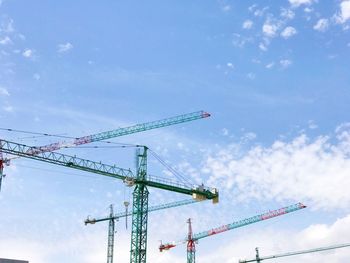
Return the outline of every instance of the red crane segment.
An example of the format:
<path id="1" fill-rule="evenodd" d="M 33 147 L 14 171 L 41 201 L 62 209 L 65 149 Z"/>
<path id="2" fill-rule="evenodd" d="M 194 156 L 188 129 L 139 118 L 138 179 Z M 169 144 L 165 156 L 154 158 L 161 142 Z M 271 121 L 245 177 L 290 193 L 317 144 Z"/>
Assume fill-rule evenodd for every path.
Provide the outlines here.
<path id="1" fill-rule="evenodd" d="M 162 244 L 159 247 L 160 253 L 164 250 L 168 250 L 178 245 L 178 244 L 182 244 L 187 242 L 187 263 L 195 263 L 195 242 L 203 238 L 224 232 L 230 230 L 241 227 L 251 224 L 270 219 L 305 208 L 307 207 L 301 203 L 298 203 L 293 205 L 285 207 L 262 214 L 258 215 L 238 221 L 215 228 L 209 230 L 194 234 L 192 233 L 191 220 L 188 220 L 189 226 L 189 231 L 187 239 L 181 240 L 182 241 L 173 242 Z"/>

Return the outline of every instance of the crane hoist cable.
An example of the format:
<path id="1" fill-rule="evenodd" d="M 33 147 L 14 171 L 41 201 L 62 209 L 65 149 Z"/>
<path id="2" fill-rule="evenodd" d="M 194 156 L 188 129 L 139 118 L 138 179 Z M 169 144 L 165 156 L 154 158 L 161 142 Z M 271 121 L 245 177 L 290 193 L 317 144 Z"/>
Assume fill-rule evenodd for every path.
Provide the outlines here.
<path id="1" fill-rule="evenodd" d="M 169 173 L 170 172 L 180 180 L 181 180 L 185 183 L 192 185 L 195 184 L 192 182 L 178 171 L 165 161 L 156 153 L 153 150 L 149 149 L 149 151 L 164 167 L 168 169 Z"/>

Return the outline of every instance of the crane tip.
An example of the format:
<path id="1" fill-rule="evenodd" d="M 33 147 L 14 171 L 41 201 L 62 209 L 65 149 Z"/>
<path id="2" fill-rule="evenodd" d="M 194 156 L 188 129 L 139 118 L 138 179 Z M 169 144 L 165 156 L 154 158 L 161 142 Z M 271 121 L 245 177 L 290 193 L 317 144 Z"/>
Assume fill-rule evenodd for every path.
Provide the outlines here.
<path id="1" fill-rule="evenodd" d="M 212 115 L 210 113 L 203 111 L 202 116 L 204 118 L 210 117 Z"/>

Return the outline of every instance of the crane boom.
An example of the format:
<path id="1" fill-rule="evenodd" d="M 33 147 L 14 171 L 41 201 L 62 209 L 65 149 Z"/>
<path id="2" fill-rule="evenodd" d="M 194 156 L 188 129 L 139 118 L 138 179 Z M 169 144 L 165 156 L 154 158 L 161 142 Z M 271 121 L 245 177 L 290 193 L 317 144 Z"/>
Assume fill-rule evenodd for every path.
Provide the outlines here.
<path id="1" fill-rule="evenodd" d="M 36 147 L 29 153 L 36 154 L 46 152 L 50 152 L 58 150 L 62 148 L 72 147 L 80 145 L 99 141 L 141 132 L 154 129 L 173 125 L 191 121 L 203 118 L 211 117 L 209 113 L 202 111 L 198 111 L 190 113 L 176 116 L 160 120 L 138 124 L 124 128 L 120 128 L 87 136 L 77 138 L 71 141 L 64 141 L 50 144 L 42 146 Z"/>
<path id="2" fill-rule="evenodd" d="M 4 140 L 0 140 L 1 148 L 1 152 L 23 157 L 58 165 L 72 168 L 119 179 L 130 182 L 130 181 L 134 184 L 142 184 L 161 189 L 194 196 L 197 199 L 211 199 L 216 203 L 218 199 L 218 191 L 214 188 L 211 189 L 200 186 L 191 186 L 178 182 L 161 178 L 155 176 L 147 175 L 143 178 L 140 178 L 134 175 L 130 169 L 126 169 L 120 168 L 114 165 L 109 165 L 101 163 L 55 152 L 30 153 L 37 148 Z"/>
<path id="3" fill-rule="evenodd" d="M 199 202 L 193 199 L 188 199 L 186 200 L 178 201 L 149 207 L 147 212 L 151 212 L 165 209 L 173 207 L 181 206 L 191 204 Z M 120 218 L 132 215 L 134 213 L 131 211 L 127 212 L 121 212 L 117 213 L 112 216 L 105 217 L 99 218 L 94 218 L 90 219 L 89 217 L 84 221 L 85 225 L 90 224 L 94 224 L 98 222 L 105 221 L 112 219 L 118 220 Z"/>
<path id="4" fill-rule="evenodd" d="M 306 207 L 306 206 L 300 203 L 298 203 L 293 205 L 285 207 L 262 214 L 258 215 L 238 221 L 212 229 L 208 231 L 201 232 L 193 235 L 193 240 L 198 240 L 206 237 L 224 232 L 230 230 L 241 227 L 261 221 L 269 219 L 286 214 L 292 212 L 293 212 Z"/>
<path id="5" fill-rule="evenodd" d="M 350 247 L 350 243 L 344 243 L 346 244 L 334 245 L 325 247 L 321 247 L 312 249 L 297 251 L 284 253 L 268 256 L 263 257 L 259 257 L 259 255 L 258 248 L 256 248 L 257 255 L 255 259 L 245 260 L 239 260 L 239 263 L 258 262 L 263 261 L 261 260 L 273 259 L 283 257 L 298 255 L 310 253 L 312 253 L 324 251 L 336 249 L 348 247 Z"/>
<path id="6" fill-rule="evenodd" d="M 285 207 L 262 214 L 241 220 L 228 224 L 222 226 L 198 233 L 192 235 L 192 240 L 196 241 L 203 238 L 224 232 L 230 230 L 241 227 L 261 221 L 269 219 L 286 214 L 292 212 L 305 208 L 307 207 L 301 203 L 298 203 L 293 205 Z M 159 248 L 161 252 L 169 249 L 176 246 L 176 245 L 188 242 L 189 240 L 185 239 L 180 241 L 163 244 L 161 244 Z"/>

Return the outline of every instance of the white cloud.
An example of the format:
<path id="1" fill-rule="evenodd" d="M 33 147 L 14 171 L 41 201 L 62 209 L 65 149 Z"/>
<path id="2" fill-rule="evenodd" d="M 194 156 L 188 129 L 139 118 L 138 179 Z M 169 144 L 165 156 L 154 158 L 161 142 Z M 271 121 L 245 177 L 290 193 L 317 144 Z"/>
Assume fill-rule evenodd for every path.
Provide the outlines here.
<path id="1" fill-rule="evenodd" d="M 329 23 L 328 19 L 322 18 L 323 19 L 319 19 L 316 24 L 315 24 L 313 28 L 318 31 L 323 32 L 327 30 L 329 26 Z"/>
<path id="2" fill-rule="evenodd" d="M 7 89 L 3 87 L 0 87 L 0 96 L 10 96 L 10 95 Z"/>
<path id="3" fill-rule="evenodd" d="M 244 37 L 239 34 L 235 33 L 234 35 L 233 33 L 233 37 L 232 44 L 237 47 L 241 48 L 243 47 L 248 43 L 252 42 L 252 38 L 250 38 Z"/>
<path id="4" fill-rule="evenodd" d="M 301 201 L 307 203 L 315 209 L 350 209 L 350 197 L 347 192 L 350 187 L 350 137 L 350 124 L 343 124 L 336 129 L 334 136 L 320 136 L 312 140 L 303 134 L 289 141 L 276 141 L 269 146 L 254 146 L 244 153 L 237 153 L 237 145 L 233 144 L 223 148 L 216 153 L 211 155 L 206 159 L 203 172 L 211 175 L 207 185 L 215 184 L 227 194 L 239 196 L 240 201 L 260 200 L 265 202 L 269 200 L 282 201 Z"/>
<path id="5" fill-rule="evenodd" d="M 8 21 L 4 21 L 2 26 L 2 30 L 7 33 L 11 33 L 15 31 L 13 24 L 14 23 L 13 19 L 9 19 Z"/>
<path id="6" fill-rule="evenodd" d="M 259 45 L 259 48 L 263 51 L 267 51 L 268 49 L 267 45 L 266 44 L 261 42 Z"/>
<path id="7" fill-rule="evenodd" d="M 0 40 L 0 44 L 3 45 L 11 44 L 12 43 L 11 39 L 7 36 L 6 36 Z"/>
<path id="8" fill-rule="evenodd" d="M 228 68 L 234 69 L 234 67 L 233 63 L 229 62 L 227 63 L 227 67 L 230 67 Z"/>
<path id="9" fill-rule="evenodd" d="M 59 44 L 58 47 L 57 52 L 62 53 L 67 52 L 73 48 L 73 45 L 70 43 L 68 42 L 64 44 Z"/>
<path id="10" fill-rule="evenodd" d="M 315 2 L 317 2 L 317 0 L 289 0 L 289 4 L 290 3 L 292 7 L 298 7 L 302 5 L 310 5 L 314 3 Z"/>
<path id="11" fill-rule="evenodd" d="M 318 127 L 318 125 L 312 120 L 311 119 L 308 123 L 309 127 L 309 129 L 317 129 Z"/>
<path id="12" fill-rule="evenodd" d="M 281 60 L 280 61 L 280 65 L 284 68 L 285 68 L 289 67 L 292 63 L 292 61 L 287 59 L 283 59 Z"/>
<path id="13" fill-rule="evenodd" d="M 247 21 L 244 21 L 243 26 L 242 24 L 243 29 L 251 29 L 253 26 L 253 21 L 249 20 L 245 20 Z"/>
<path id="14" fill-rule="evenodd" d="M 281 10 L 280 16 L 286 19 L 289 19 L 290 20 L 294 18 L 295 17 L 295 13 L 292 10 L 283 8 Z"/>
<path id="15" fill-rule="evenodd" d="M 342 1 L 340 5 L 340 9 L 341 9 L 339 14 L 338 15 L 338 22 L 340 23 L 344 23 L 348 20 L 350 19 L 350 0 L 344 0 L 346 1 Z"/>
<path id="16" fill-rule="evenodd" d="M 34 53 L 34 51 L 30 49 L 26 49 L 22 54 L 24 57 L 29 58 L 33 57 Z"/>
<path id="17" fill-rule="evenodd" d="M 223 128 L 222 131 L 222 135 L 227 136 L 229 134 L 229 130 L 227 128 Z"/>
<path id="18" fill-rule="evenodd" d="M 248 9 L 251 13 L 252 12 L 257 8 L 257 4 L 254 4 L 250 6 L 249 5 Z"/>
<path id="19" fill-rule="evenodd" d="M 281 36 L 286 39 L 287 39 L 291 37 L 296 34 L 297 34 L 297 30 L 293 27 L 289 26 L 287 27 L 281 32 Z"/>
<path id="20" fill-rule="evenodd" d="M 270 37 L 274 37 L 276 34 L 278 29 L 278 25 L 270 22 L 271 21 L 266 21 L 263 26 L 262 29 L 263 32 L 265 36 Z"/>
<path id="21" fill-rule="evenodd" d="M 269 8 L 270 7 L 265 7 L 261 9 L 256 9 L 254 12 L 254 16 L 261 17 L 262 17 Z"/>
<path id="22" fill-rule="evenodd" d="M 313 9 L 309 7 L 305 7 L 307 8 L 304 8 L 304 12 L 306 13 L 310 13 L 313 12 Z"/>
<path id="23" fill-rule="evenodd" d="M 276 63 L 272 62 L 270 63 L 265 66 L 267 69 L 271 69 L 274 65 Z"/>

